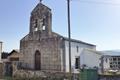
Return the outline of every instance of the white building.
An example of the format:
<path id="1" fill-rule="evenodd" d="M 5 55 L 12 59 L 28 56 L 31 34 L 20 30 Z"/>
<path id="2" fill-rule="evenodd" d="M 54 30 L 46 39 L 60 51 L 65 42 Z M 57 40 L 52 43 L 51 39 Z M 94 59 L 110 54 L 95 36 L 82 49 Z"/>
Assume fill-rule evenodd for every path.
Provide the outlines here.
<path id="1" fill-rule="evenodd" d="M 101 55 L 102 57 L 101 52 L 95 51 L 96 50 L 87 49 L 83 49 L 81 53 L 80 54 L 80 67 L 83 68 L 84 67 L 88 69 L 94 69 L 97 68 L 100 72 L 102 67 L 101 64 Z"/>
<path id="2" fill-rule="evenodd" d="M 82 57 L 84 55 L 84 51 L 90 49 L 88 50 L 95 51 L 96 50 L 96 46 L 88 43 L 83 42 L 78 40 L 73 40 L 72 38 L 71 43 L 71 60 L 72 72 L 77 73 L 78 73 L 79 70 L 78 70 L 80 63 L 80 57 L 82 53 Z M 65 43 L 65 54 L 64 52 L 65 56 L 64 54 L 65 58 L 65 69 L 66 71 L 64 72 L 69 72 L 69 52 L 68 48 L 69 50 L 68 41 L 66 38 Z M 89 56 L 86 57 L 89 58 Z M 91 63 L 90 61 L 89 63 Z M 87 52 L 86 53 L 87 55 Z"/>
<path id="3" fill-rule="evenodd" d="M 109 72 L 120 71 L 120 52 L 118 51 L 103 51 L 104 56 L 103 57 L 103 66 L 104 72 Z"/>
<path id="4" fill-rule="evenodd" d="M 100 52 L 88 49 L 83 49 L 83 50 L 80 55 L 80 64 L 81 66 L 86 65 L 86 67 L 90 68 L 99 67 L 100 67 L 101 61 L 101 56 L 102 56 Z"/>
<path id="5" fill-rule="evenodd" d="M 86 66 L 86 68 L 89 69 L 95 69 L 95 68 L 99 69 L 100 72 L 102 67 L 101 65 L 102 63 L 101 64 L 101 59 L 102 55 L 101 52 L 97 51 L 96 50 L 96 46 L 94 46 L 84 42 L 78 42 L 73 40 L 73 42 L 71 42 L 71 58 L 72 72 L 75 73 L 79 73 L 79 69 L 83 67 L 85 64 Z M 66 53 L 65 51 L 66 56 L 65 54 L 66 59 L 65 57 L 66 61 L 65 59 L 66 63 L 65 61 L 66 65 L 65 63 L 66 67 L 65 68 L 66 72 L 69 72 L 69 58 L 68 45 L 68 41 L 65 41 L 65 49 Z"/>
<path id="6" fill-rule="evenodd" d="M 78 48 L 77 45 L 78 47 L 78 42 L 77 44 L 75 43 L 73 44 L 72 45 L 72 51 L 71 49 L 72 53 L 71 57 L 72 67 L 72 72 L 77 73 L 79 73 L 80 69 L 84 69 L 82 68 L 87 69 L 98 69 L 98 72 L 101 73 L 102 68 L 102 64 L 101 59 L 102 55 L 101 52 L 95 50 L 95 47 L 91 47 L 87 45 L 86 47 L 85 44 L 81 46 L 81 45 L 80 43 Z M 69 58 L 67 54 L 66 60 L 67 61 L 66 64 L 67 65 L 66 70 L 68 70 L 67 73 L 69 70 L 69 63 L 68 59 L 69 61 L 68 57 Z M 68 55 L 70 53 L 67 52 Z"/>
<path id="7" fill-rule="evenodd" d="M 0 42 L 0 61 L 1 63 L 1 59 L 2 49 L 2 42 Z"/>

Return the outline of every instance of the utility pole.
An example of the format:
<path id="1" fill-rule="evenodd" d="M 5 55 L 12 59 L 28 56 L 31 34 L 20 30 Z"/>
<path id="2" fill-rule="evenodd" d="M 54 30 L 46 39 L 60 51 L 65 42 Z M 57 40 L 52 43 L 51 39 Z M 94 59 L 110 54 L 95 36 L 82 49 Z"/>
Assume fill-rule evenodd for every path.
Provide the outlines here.
<path id="1" fill-rule="evenodd" d="M 70 21 L 70 0 L 67 0 L 67 8 L 68 20 L 68 33 L 69 45 L 69 80 L 72 80 L 72 76 L 71 65 L 71 34 Z"/>

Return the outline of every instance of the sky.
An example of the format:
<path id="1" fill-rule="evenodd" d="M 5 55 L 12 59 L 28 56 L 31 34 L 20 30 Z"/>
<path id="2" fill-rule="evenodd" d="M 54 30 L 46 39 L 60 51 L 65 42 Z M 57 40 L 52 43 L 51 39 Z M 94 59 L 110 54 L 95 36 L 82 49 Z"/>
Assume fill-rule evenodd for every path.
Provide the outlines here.
<path id="1" fill-rule="evenodd" d="M 119 50 L 120 48 L 120 0 L 71 0 L 71 35 L 73 39 L 77 39 L 85 42 L 94 44 L 97 46 L 97 50 Z M 19 49 L 20 41 L 23 37 L 29 33 L 30 15 L 31 12 L 37 4 L 38 4 L 39 0 L 0 0 L 0 41 L 4 42 L 3 43 L 3 51 L 8 52 L 9 52 L 14 49 Z M 43 0 L 43 3 L 52 9 L 52 30 L 62 35 L 67 37 L 68 33 L 67 22 L 67 0 Z"/>

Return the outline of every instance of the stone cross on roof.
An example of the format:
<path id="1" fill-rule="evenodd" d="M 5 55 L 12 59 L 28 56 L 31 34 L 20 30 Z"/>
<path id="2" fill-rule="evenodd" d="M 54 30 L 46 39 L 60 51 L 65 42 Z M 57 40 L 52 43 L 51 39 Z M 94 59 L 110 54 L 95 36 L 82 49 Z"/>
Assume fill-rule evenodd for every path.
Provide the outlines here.
<path id="1" fill-rule="evenodd" d="M 43 0 L 40 0 L 40 4 L 42 1 Z"/>

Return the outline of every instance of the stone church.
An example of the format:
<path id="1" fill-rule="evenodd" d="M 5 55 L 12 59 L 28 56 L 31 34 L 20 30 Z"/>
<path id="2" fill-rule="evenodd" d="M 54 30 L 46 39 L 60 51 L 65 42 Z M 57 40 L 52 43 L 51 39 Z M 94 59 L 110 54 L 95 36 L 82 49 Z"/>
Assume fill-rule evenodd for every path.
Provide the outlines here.
<path id="1" fill-rule="evenodd" d="M 22 67 L 29 69 L 35 70 L 52 71 L 69 72 L 69 60 L 68 43 L 68 38 L 66 38 L 52 31 L 52 13 L 50 8 L 41 3 L 38 3 L 36 7 L 35 7 L 31 13 L 30 22 L 30 28 L 29 32 L 25 37 L 20 40 L 20 53 L 24 54 L 22 55 L 24 56 L 20 59 L 22 63 Z M 77 56 L 79 56 L 80 50 L 84 48 L 95 49 L 96 47 L 95 45 L 80 41 L 79 40 L 71 39 L 71 51 L 72 55 L 71 59 L 72 63 L 72 69 L 75 69 L 75 65 Z"/>

